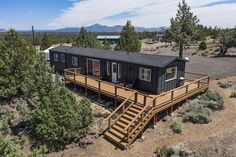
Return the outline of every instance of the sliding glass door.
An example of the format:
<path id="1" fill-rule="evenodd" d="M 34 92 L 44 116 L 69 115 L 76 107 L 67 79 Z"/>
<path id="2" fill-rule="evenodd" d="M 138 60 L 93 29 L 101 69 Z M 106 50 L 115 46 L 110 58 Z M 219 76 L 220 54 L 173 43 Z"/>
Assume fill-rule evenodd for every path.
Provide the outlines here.
<path id="1" fill-rule="evenodd" d="M 97 77 L 100 77 L 100 61 L 99 60 L 91 59 L 87 59 L 87 74 L 90 75 Z"/>

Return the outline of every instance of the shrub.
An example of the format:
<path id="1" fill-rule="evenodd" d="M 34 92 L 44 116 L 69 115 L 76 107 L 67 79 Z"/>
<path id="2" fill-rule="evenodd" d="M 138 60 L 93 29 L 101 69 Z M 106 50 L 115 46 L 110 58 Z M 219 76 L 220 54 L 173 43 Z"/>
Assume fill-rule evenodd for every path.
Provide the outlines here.
<path id="1" fill-rule="evenodd" d="M 1 130 L 4 135 L 6 135 L 10 133 L 11 131 L 10 126 L 9 122 L 10 124 L 10 121 L 9 116 L 4 115 L 1 121 Z"/>
<path id="2" fill-rule="evenodd" d="M 230 98 L 236 98 L 236 92 L 231 92 Z"/>
<path id="3" fill-rule="evenodd" d="M 206 124 L 210 122 L 211 120 L 211 113 L 212 113 L 210 109 L 206 107 L 205 107 L 202 105 L 197 104 L 193 104 L 189 106 L 184 116 L 184 121 L 190 121 L 194 123 L 195 124 Z"/>
<path id="4" fill-rule="evenodd" d="M 210 54 L 208 53 L 210 52 L 206 51 L 202 53 L 201 56 L 206 57 Z"/>
<path id="5" fill-rule="evenodd" d="M 24 157 L 24 156 L 21 152 L 18 145 L 16 144 L 12 141 L 7 139 L 0 139 L 0 156 L 3 157 Z"/>
<path id="6" fill-rule="evenodd" d="M 183 128 L 181 123 L 175 122 L 171 125 L 170 129 L 171 128 L 173 132 L 178 134 L 182 133 Z"/>
<path id="7" fill-rule="evenodd" d="M 232 83 L 228 82 L 218 82 L 219 87 L 224 88 L 228 88 L 232 86 Z"/>
<path id="8" fill-rule="evenodd" d="M 216 91 L 212 90 L 208 90 L 207 92 L 200 97 L 200 100 L 204 100 L 203 104 L 207 107 L 213 110 L 220 110 L 224 108 L 224 100 L 222 96 Z"/>
<path id="9" fill-rule="evenodd" d="M 77 135 L 84 134 L 87 130 L 88 125 L 92 122 L 92 112 L 90 108 L 90 102 L 86 100 L 83 100 L 78 104 L 73 96 L 66 88 L 59 86 L 54 89 L 50 92 L 48 96 L 44 96 L 40 102 L 38 102 L 36 109 L 31 113 L 28 118 L 29 126 L 30 131 L 34 134 L 38 141 L 44 144 L 46 144 L 49 149 L 55 149 L 63 147 L 66 144 L 73 138 Z"/>
<path id="10" fill-rule="evenodd" d="M 199 54 L 197 52 L 193 52 L 192 54 L 193 56 Z"/>
<path id="11" fill-rule="evenodd" d="M 189 151 L 185 149 L 186 148 L 180 146 L 170 147 L 169 148 L 164 145 L 165 146 L 157 147 L 155 153 L 157 157 L 187 157 L 189 155 Z"/>
<path id="12" fill-rule="evenodd" d="M 199 50 L 206 50 L 207 48 L 207 46 L 206 41 L 201 41 L 201 43 L 199 45 Z"/>

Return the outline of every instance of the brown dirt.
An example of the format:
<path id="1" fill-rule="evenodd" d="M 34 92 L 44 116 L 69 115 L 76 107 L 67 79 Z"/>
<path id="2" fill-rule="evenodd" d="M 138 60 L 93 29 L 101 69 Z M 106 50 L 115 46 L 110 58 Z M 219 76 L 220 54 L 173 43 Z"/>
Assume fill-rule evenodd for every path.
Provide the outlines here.
<path id="1" fill-rule="evenodd" d="M 52 154 L 49 156 L 57 156 L 70 157 L 74 156 L 85 157 L 134 157 L 132 156 L 141 157 L 148 157 L 154 156 L 154 152 L 157 146 L 163 146 L 161 145 L 171 146 L 179 144 L 183 144 L 187 148 L 193 151 L 195 154 L 194 156 L 214 157 L 231 156 L 236 156 L 234 152 L 236 152 L 236 111 L 236 99 L 229 98 L 231 91 L 236 90 L 236 76 L 232 77 L 229 77 L 224 80 L 232 81 L 234 85 L 228 89 L 222 89 L 217 85 L 218 81 L 214 80 L 210 82 L 210 88 L 215 90 L 219 92 L 224 98 L 225 102 L 225 108 L 223 111 L 215 112 L 213 116 L 213 121 L 208 124 L 201 124 L 183 123 L 184 128 L 182 134 L 173 134 L 169 128 L 173 121 L 177 121 L 181 122 L 182 119 L 178 116 L 182 109 L 178 110 L 173 113 L 172 117 L 167 117 L 167 122 L 161 122 L 161 121 L 156 124 L 155 129 L 149 127 L 143 134 L 145 140 L 136 140 L 129 150 L 121 151 L 123 150 L 118 149 L 113 145 L 102 137 L 100 137 L 92 142 L 94 144 L 89 146 L 85 149 L 79 148 L 78 146 L 65 150 L 65 151 Z M 106 124 L 105 120 L 103 124 Z"/>

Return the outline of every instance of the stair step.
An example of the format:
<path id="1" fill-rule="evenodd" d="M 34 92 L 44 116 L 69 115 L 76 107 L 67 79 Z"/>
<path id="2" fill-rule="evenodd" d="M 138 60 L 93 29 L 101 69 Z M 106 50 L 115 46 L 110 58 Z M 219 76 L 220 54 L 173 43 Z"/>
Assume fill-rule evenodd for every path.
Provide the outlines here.
<path id="1" fill-rule="evenodd" d="M 131 120 L 124 118 L 126 117 L 121 117 L 119 120 L 127 124 L 128 124 L 132 121 Z"/>
<path id="2" fill-rule="evenodd" d="M 112 128 L 108 131 L 119 138 L 121 138 L 121 139 L 125 137 L 125 135 L 118 131 L 113 128 Z"/>
<path id="3" fill-rule="evenodd" d="M 129 110 L 124 113 L 127 114 L 134 117 L 138 114 L 132 112 L 132 111 Z"/>
<path id="4" fill-rule="evenodd" d="M 120 121 L 116 121 L 118 122 L 114 123 L 124 128 L 128 125 Z"/>
<path id="5" fill-rule="evenodd" d="M 124 132 L 123 128 L 118 125 L 115 124 L 111 127 L 113 128 L 119 132 L 123 134 L 124 134 Z"/>
<path id="6" fill-rule="evenodd" d="M 135 118 L 127 114 L 124 114 L 121 116 L 132 121 L 132 120 Z"/>
<path id="7" fill-rule="evenodd" d="M 131 110 L 131 111 L 136 113 L 137 114 L 142 110 L 137 109 L 133 107 L 130 107 L 129 110 Z"/>
<path id="8" fill-rule="evenodd" d="M 134 104 L 134 105 L 131 106 L 139 110 L 142 110 L 144 108 L 142 106 Z"/>
<path id="9" fill-rule="evenodd" d="M 116 142 L 120 143 L 120 142 L 123 140 L 119 138 L 112 134 L 111 132 L 107 131 L 105 134 L 105 136 Z"/>

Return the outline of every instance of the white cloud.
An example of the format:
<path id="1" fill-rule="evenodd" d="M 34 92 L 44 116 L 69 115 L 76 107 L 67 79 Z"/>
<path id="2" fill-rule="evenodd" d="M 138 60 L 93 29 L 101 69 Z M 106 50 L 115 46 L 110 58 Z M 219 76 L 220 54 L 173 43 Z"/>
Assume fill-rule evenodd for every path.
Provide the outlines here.
<path id="1" fill-rule="evenodd" d="M 61 14 L 48 25 L 48 26 L 56 28 L 70 26 L 72 27 L 85 26 L 96 23 L 104 24 L 109 25 L 114 25 L 118 24 L 123 25 L 129 18 L 135 26 L 144 26 L 148 27 L 165 26 L 169 26 L 169 19 L 174 16 L 175 16 L 176 12 L 177 6 L 180 0 L 115 0 L 82 0 L 84 1 L 74 2 L 72 7 L 63 10 Z M 210 26 L 231 27 L 236 24 L 236 4 L 225 4 L 215 5 L 207 7 L 199 7 L 211 3 L 218 2 L 218 0 L 187 0 L 187 3 L 192 7 L 192 11 L 200 18 L 201 23 Z M 131 16 L 131 17 L 116 19 L 108 18 L 106 17 L 117 15 L 126 12 L 134 12 L 136 16 Z"/>

